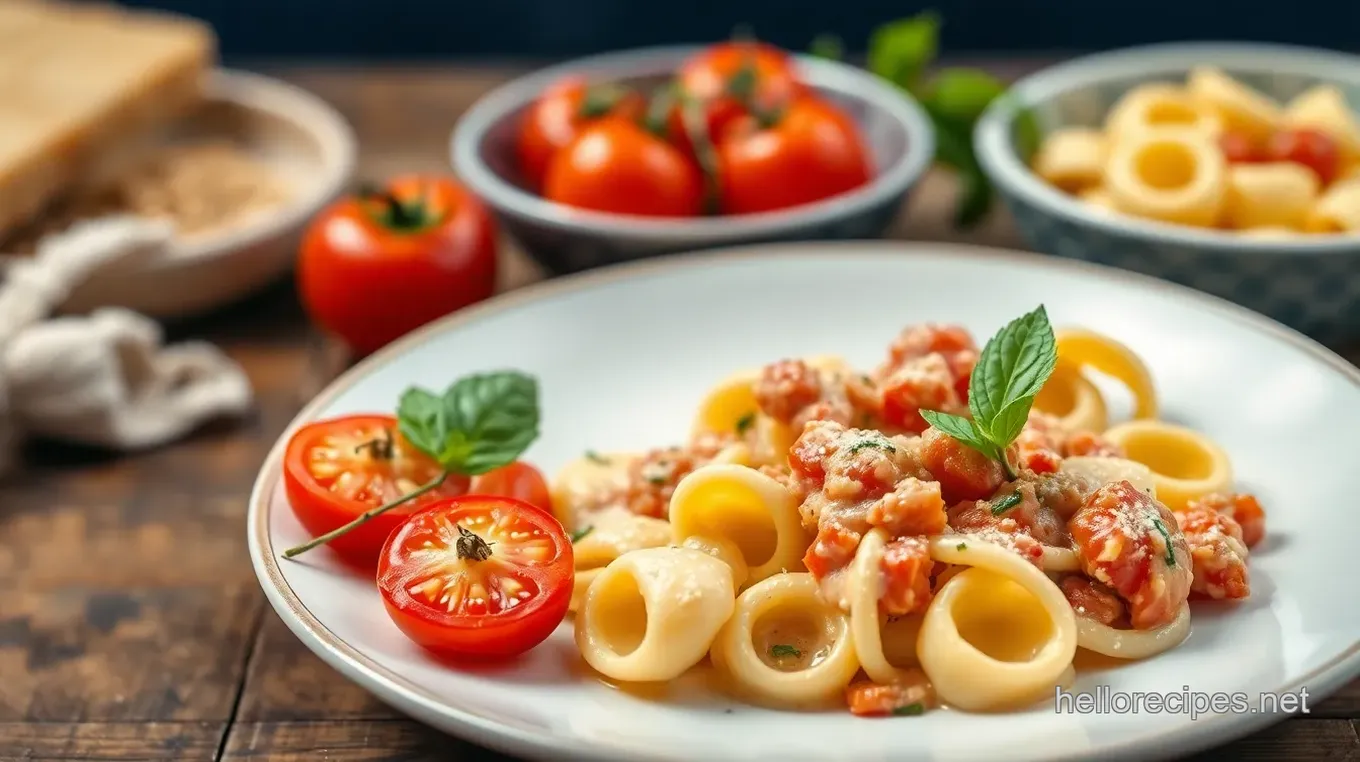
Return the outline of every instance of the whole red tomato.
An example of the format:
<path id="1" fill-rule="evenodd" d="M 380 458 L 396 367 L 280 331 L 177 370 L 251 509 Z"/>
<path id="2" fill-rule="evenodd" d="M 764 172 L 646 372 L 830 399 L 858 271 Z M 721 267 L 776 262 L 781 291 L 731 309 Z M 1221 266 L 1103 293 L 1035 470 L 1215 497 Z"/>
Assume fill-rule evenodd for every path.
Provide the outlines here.
<path id="1" fill-rule="evenodd" d="M 786 52 L 768 44 L 738 40 L 711 45 L 684 62 L 677 73 L 677 81 L 683 96 L 700 102 L 705 118 L 705 126 L 710 136 L 720 135 L 732 121 L 750 112 L 774 112 L 806 91 L 794 68 L 794 59 Z M 674 143 L 687 153 L 694 153 L 679 107 L 671 111 L 668 133 Z"/>
<path id="2" fill-rule="evenodd" d="M 589 85 L 581 77 L 569 77 L 549 87 L 530 107 L 521 122 L 517 140 L 517 150 L 520 167 L 526 181 L 535 189 L 541 188 L 548 165 L 553 155 L 572 141 L 579 133 L 583 126 L 610 114 L 632 118 L 640 117 L 645 107 L 644 99 L 637 93 L 614 84 Z"/>
<path id="3" fill-rule="evenodd" d="M 851 190 L 868 182 L 871 175 L 869 154 L 856 125 L 848 115 L 828 102 L 808 97 L 795 100 L 769 124 L 762 125 L 752 116 L 743 117 L 732 124 L 717 142 L 718 173 L 723 211 L 728 214 L 744 214 L 782 209 L 815 201 Z"/>
<path id="4" fill-rule="evenodd" d="M 1327 185 L 1334 180 L 1340 167 L 1340 154 L 1336 141 L 1325 133 L 1314 129 L 1301 128 L 1279 131 L 1272 136 L 1266 147 L 1269 157 L 1274 160 L 1298 163 L 1312 170 L 1318 177 L 1322 185 Z"/>
<path id="5" fill-rule="evenodd" d="M 703 177 L 697 165 L 674 146 L 633 120 L 618 118 L 608 118 L 586 126 L 574 141 L 555 155 L 550 163 L 544 187 L 544 197 L 552 201 L 579 208 L 630 215 L 677 217 L 699 215 L 703 205 Z"/>
<path id="6" fill-rule="evenodd" d="M 496 272 L 496 226 L 484 205 L 451 178 L 408 176 L 396 178 L 383 189 L 341 199 L 314 219 L 305 233 L 298 266 L 299 291 L 304 307 L 315 323 L 343 338 L 357 353 L 367 354 L 413 329 L 453 311 L 493 295 Z"/>

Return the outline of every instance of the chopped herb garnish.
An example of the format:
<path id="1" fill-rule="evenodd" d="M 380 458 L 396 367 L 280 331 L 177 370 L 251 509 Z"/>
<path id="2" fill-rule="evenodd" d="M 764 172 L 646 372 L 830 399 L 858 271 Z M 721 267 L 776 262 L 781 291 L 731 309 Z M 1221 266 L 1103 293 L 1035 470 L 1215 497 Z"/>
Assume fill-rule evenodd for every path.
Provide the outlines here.
<path id="1" fill-rule="evenodd" d="M 660 486 L 665 485 L 667 481 L 666 477 L 662 476 L 651 476 L 647 478 L 647 482 L 655 486 Z"/>
<path id="2" fill-rule="evenodd" d="M 1155 527 L 1163 536 L 1166 546 L 1166 562 L 1169 567 L 1175 567 L 1175 558 L 1173 550 L 1172 543 L 1169 533 L 1163 522 L 1158 518 L 1154 518 L 1153 523 Z"/>
<path id="3" fill-rule="evenodd" d="M 743 435 L 755 424 L 756 414 L 753 412 L 748 412 L 736 421 L 735 427 L 737 435 Z"/>
<path id="4" fill-rule="evenodd" d="M 1013 508 L 1020 503 L 1023 498 L 1018 490 L 1008 495 L 997 500 L 992 505 L 991 511 L 994 516 L 1000 516 Z"/>
<path id="5" fill-rule="evenodd" d="M 880 449 L 890 453 L 896 452 L 895 447 L 885 439 L 881 437 L 868 437 L 858 440 L 850 446 L 849 451 L 852 455 L 864 449 L 875 448 Z"/>
<path id="6" fill-rule="evenodd" d="M 585 458 L 594 463 L 601 465 L 610 465 L 611 463 L 610 459 L 604 457 L 592 450 L 587 450 L 585 453 Z"/>
<path id="7" fill-rule="evenodd" d="M 956 550 L 963 551 L 967 549 L 967 543 L 961 542 L 956 546 Z"/>
<path id="8" fill-rule="evenodd" d="M 578 542 L 588 535 L 593 531 L 593 525 L 587 526 L 573 533 L 571 537 L 571 542 L 574 544 Z"/>
<path id="9" fill-rule="evenodd" d="M 892 714 L 896 716 L 918 716 L 923 714 L 925 710 L 924 705 L 919 702 L 898 707 L 892 709 Z"/>
<path id="10" fill-rule="evenodd" d="M 803 653 L 792 645 L 782 644 L 778 644 L 770 647 L 770 655 L 775 658 L 794 657 L 800 657 Z"/>

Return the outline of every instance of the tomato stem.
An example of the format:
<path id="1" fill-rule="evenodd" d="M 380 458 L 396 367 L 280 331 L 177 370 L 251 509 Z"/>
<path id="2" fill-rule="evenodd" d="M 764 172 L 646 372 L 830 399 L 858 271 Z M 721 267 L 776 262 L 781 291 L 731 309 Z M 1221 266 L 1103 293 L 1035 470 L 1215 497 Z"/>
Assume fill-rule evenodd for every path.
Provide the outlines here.
<path id="1" fill-rule="evenodd" d="M 455 550 L 460 559 L 475 561 L 484 561 L 492 555 L 491 545 L 471 531 L 460 525 L 458 527 L 459 537 L 455 544 Z"/>
<path id="2" fill-rule="evenodd" d="M 593 119 L 605 116 L 616 107 L 628 92 L 625 88 L 613 83 L 607 83 L 587 87 L 578 110 L 578 117 L 584 119 Z"/>
<path id="3" fill-rule="evenodd" d="M 353 448 L 356 454 L 367 450 L 372 458 L 379 460 L 391 460 L 394 456 L 394 441 L 390 429 L 383 428 L 379 435 L 370 440 L 361 443 Z"/>
<path id="4" fill-rule="evenodd" d="M 373 518 L 410 501 L 438 487 L 447 479 L 451 472 L 445 469 L 431 480 L 412 491 L 390 502 L 365 512 L 347 524 L 317 537 L 305 543 L 288 549 L 283 552 L 284 558 L 292 558 L 314 548 L 332 541 L 366 523 Z"/>
<path id="5" fill-rule="evenodd" d="M 390 190 L 371 185 L 366 185 L 360 188 L 360 198 L 381 203 L 381 212 L 373 217 L 381 224 L 395 231 L 410 232 L 417 232 L 439 222 L 442 216 L 431 214 L 423 187 L 420 197 L 409 200 L 402 200 Z"/>
<path id="6" fill-rule="evenodd" d="M 705 206 L 708 213 L 713 214 L 719 212 L 720 200 L 719 164 L 712 136 L 708 134 L 706 117 L 701 101 L 681 92 L 680 97 L 681 120 L 705 179 Z"/>

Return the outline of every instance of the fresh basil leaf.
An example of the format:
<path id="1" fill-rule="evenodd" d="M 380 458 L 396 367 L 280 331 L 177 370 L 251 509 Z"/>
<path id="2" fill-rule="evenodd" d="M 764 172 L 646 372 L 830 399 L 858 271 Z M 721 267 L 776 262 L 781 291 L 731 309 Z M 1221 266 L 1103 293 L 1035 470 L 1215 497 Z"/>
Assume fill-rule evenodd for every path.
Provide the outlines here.
<path id="1" fill-rule="evenodd" d="M 968 132 L 957 128 L 945 121 L 934 117 L 933 111 L 927 110 L 932 116 L 932 121 L 936 130 L 936 141 L 935 160 L 962 173 L 977 173 L 976 162 Z"/>
<path id="2" fill-rule="evenodd" d="M 842 60 L 844 56 L 844 46 L 840 37 L 833 34 L 820 34 L 813 39 L 809 48 L 810 54 L 819 58 L 838 61 Z"/>
<path id="3" fill-rule="evenodd" d="M 946 68 L 937 73 L 931 86 L 933 107 L 940 113 L 958 122 L 969 125 L 974 125 L 992 101 L 1006 93 L 1006 85 L 1000 80 L 983 70 L 970 68 Z"/>
<path id="4" fill-rule="evenodd" d="M 960 189 L 958 204 L 955 213 L 954 220 L 956 228 L 967 229 L 972 228 L 985 219 L 992 206 L 994 195 L 990 181 L 980 169 L 975 166 L 968 170 L 959 173 Z"/>
<path id="5" fill-rule="evenodd" d="M 1012 321 L 986 343 L 970 379 L 969 402 L 975 424 L 992 441 L 1003 447 L 1011 441 L 1001 438 L 993 425 L 1002 410 L 1019 399 L 1036 395 L 1051 374 L 1056 363 L 1055 339 L 1044 308 L 1041 304 L 1037 309 Z"/>
<path id="6" fill-rule="evenodd" d="M 1042 141 L 1042 137 L 1037 118 L 1031 109 L 1017 108 L 1013 129 L 1013 143 L 1018 156 L 1026 165 L 1030 164 Z"/>
<path id="7" fill-rule="evenodd" d="M 920 79 L 926 68 L 937 56 L 940 19 L 937 14 L 927 11 L 914 17 L 893 22 L 878 27 L 872 34 L 869 41 L 867 61 L 869 70 L 879 76 L 911 92 L 919 87 Z"/>
<path id="8" fill-rule="evenodd" d="M 428 391 L 418 387 L 410 387 L 400 397 L 397 413 L 398 427 L 403 437 L 417 449 L 435 459 L 440 459 L 449 435 L 448 423 L 441 399 Z"/>
<path id="9" fill-rule="evenodd" d="M 1006 447 L 1017 438 L 1026 424 L 1033 402 L 1033 397 L 1023 397 L 1012 402 L 1000 410 L 990 423 L 989 430 L 991 440 Z"/>
<path id="10" fill-rule="evenodd" d="M 519 372 L 504 371 L 471 375 L 458 380 L 446 390 L 441 401 L 448 422 L 447 437 L 439 457 L 441 465 L 456 473 L 474 475 L 489 471 L 514 461 L 537 438 L 539 423 L 538 387 L 535 379 Z"/>

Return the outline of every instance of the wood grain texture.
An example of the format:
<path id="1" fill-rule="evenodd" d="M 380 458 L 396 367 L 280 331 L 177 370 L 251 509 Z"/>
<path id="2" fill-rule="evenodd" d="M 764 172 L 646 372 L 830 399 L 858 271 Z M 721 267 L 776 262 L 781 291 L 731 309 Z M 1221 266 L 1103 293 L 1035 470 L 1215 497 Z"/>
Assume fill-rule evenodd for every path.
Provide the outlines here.
<path id="1" fill-rule="evenodd" d="M 260 462 L 296 411 L 347 365 L 345 353 L 309 329 L 288 281 L 215 315 L 169 326 L 172 338 L 207 338 L 241 362 L 257 391 L 256 409 L 242 421 L 221 422 L 173 446 L 127 457 L 45 443 L 27 447 L 22 473 L 0 485 L 0 759 L 97 760 L 492 760 L 509 759 L 404 719 L 311 655 L 265 604 L 247 559 L 244 535 L 245 500 Z M 354 125 L 362 146 L 360 177 L 375 180 L 397 172 L 446 170 L 450 127 L 473 100 L 516 72 L 493 67 L 344 69 L 312 67 L 276 71 L 334 104 Z M 1359 759 L 1360 682 L 1312 708 L 1313 713 L 1195 758 L 1276 760 Z M 948 174 L 932 173 L 893 227 L 894 238 L 1018 245 L 1005 214 L 996 214 L 980 230 L 960 235 L 948 223 L 956 185 Z M 540 280 L 544 272 L 507 241 L 500 262 L 499 288 L 507 290 Z M 1036 65 L 1020 62 L 1007 68 L 1014 74 Z M 1360 361 L 1359 346 L 1346 355 Z"/>

